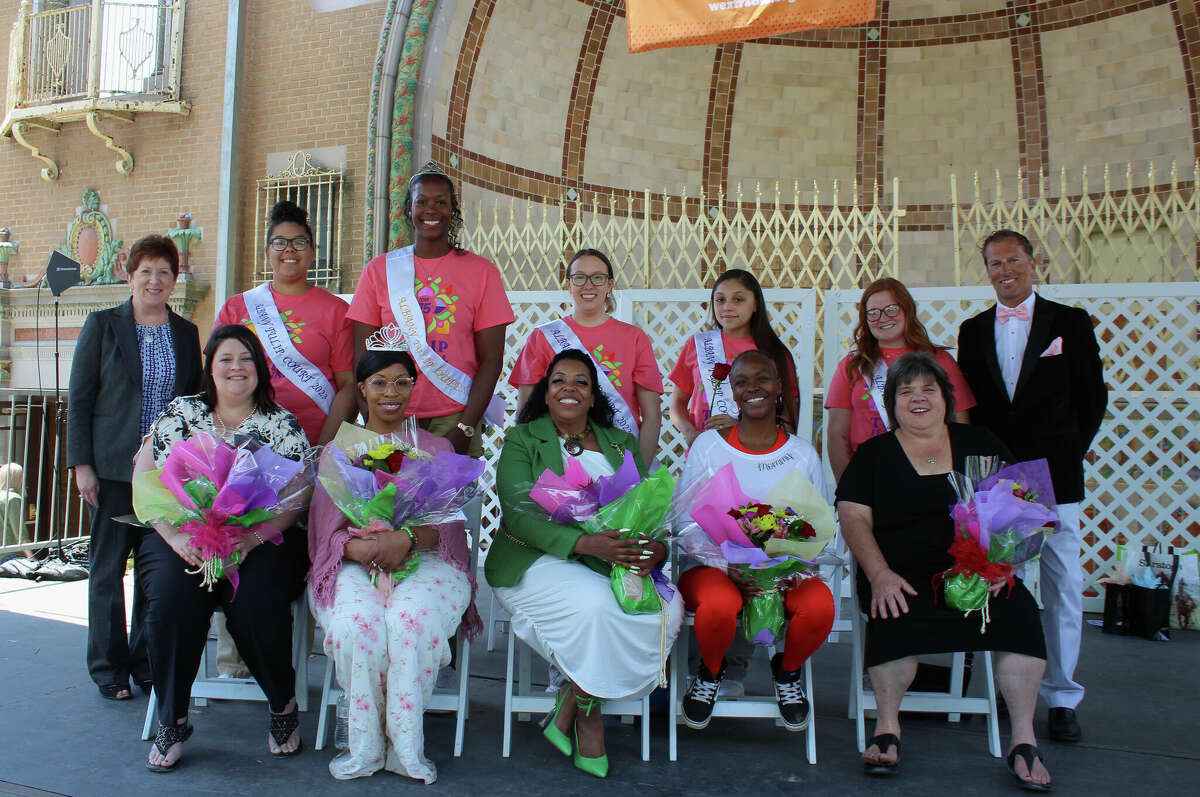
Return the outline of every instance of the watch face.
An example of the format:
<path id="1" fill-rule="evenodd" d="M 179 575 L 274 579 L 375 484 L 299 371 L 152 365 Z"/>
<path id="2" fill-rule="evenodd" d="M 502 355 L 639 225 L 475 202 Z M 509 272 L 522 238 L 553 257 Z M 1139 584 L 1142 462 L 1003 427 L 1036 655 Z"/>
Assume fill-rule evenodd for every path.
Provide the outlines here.
<path id="1" fill-rule="evenodd" d="M 475 432 L 475 428 L 460 422 L 457 425 L 458 429 L 460 429 L 466 437 L 470 438 L 474 436 Z"/>

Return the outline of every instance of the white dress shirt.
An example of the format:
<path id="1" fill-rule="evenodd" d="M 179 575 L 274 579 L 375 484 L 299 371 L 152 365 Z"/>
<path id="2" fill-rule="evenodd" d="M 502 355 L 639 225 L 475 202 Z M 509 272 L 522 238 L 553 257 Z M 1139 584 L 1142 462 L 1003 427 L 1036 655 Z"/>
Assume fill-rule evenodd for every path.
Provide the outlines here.
<path id="1" fill-rule="evenodd" d="M 1005 322 L 1001 322 L 998 313 L 994 324 L 994 331 L 997 357 L 1009 398 L 1013 398 L 1020 373 L 1026 346 L 1031 327 L 1036 293 L 1032 293 L 1018 307 L 1027 307 L 1029 319 L 1010 318 Z"/>

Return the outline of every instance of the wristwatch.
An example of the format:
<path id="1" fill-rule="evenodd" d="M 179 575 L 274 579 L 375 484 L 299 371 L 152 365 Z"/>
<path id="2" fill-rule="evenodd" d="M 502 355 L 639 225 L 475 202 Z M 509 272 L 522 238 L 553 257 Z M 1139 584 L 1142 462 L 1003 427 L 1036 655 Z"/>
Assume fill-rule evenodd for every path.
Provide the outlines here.
<path id="1" fill-rule="evenodd" d="M 460 422 L 457 423 L 457 427 L 464 435 L 467 439 L 473 438 L 476 432 L 476 428 Z"/>

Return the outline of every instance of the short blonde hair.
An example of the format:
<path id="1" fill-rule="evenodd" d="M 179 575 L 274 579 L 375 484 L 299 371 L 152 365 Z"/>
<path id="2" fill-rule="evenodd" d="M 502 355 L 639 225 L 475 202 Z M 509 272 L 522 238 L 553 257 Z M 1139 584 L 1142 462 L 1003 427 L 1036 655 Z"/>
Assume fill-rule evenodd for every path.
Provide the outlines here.
<path id="1" fill-rule="evenodd" d="M 8 463 L 0 466 L 0 490 L 10 490 L 16 492 L 20 492 L 23 485 L 23 469 L 19 464 L 13 463 Z"/>

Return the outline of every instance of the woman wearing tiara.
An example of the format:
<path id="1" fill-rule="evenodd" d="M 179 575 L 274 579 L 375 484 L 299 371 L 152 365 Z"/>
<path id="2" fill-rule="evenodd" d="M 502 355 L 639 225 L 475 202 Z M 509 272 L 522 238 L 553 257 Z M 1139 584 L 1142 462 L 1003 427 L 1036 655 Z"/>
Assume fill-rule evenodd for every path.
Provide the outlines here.
<path id="1" fill-rule="evenodd" d="M 241 324 L 254 330 L 268 356 L 272 386 L 278 403 L 297 417 L 311 445 L 323 444 L 332 438 L 342 421 L 350 419 L 356 410 L 353 374 L 354 347 L 352 322 L 347 318 L 348 305 L 344 300 L 309 281 L 308 272 L 315 259 L 315 241 L 306 211 L 289 200 L 281 200 L 271 208 L 265 250 L 273 280 L 227 300 L 217 315 L 214 329 L 229 324 Z"/>
<path id="2" fill-rule="evenodd" d="M 572 348 L 586 351 L 595 362 L 598 372 L 608 379 L 600 385 L 613 406 L 615 426 L 636 436 L 644 463 L 650 463 L 657 454 L 662 417 L 660 396 L 663 392 L 662 376 L 648 337 L 641 328 L 612 318 L 614 275 L 612 263 L 604 253 L 595 249 L 581 249 L 567 264 L 566 281 L 574 306 L 572 315 L 538 326 L 527 340 L 518 357 L 508 382 L 519 390 L 521 406 L 525 403 L 556 353 Z"/>
<path id="3" fill-rule="evenodd" d="M 450 640 L 458 629 L 472 638 L 483 627 L 474 606 L 474 579 L 468 571 L 468 546 L 463 522 L 373 532 L 364 537 L 352 536 L 348 519 L 334 504 L 325 488 L 317 483 L 309 515 L 310 595 L 314 615 L 325 631 L 324 650 L 334 660 L 338 679 L 349 700 L 349 748 L 330 761 L 330 773 L 339 780 L 368 776 L 382 768 L 430 784 L 437 779 L 436 767 L 424 754 L 423 714 L 434 688 L 438 669 L 451 662 Z M 357 387 L 368 411 L 365 429 L 343 428 L 336 440 L 368 441 L 381 435 L 400 433 L 418 448 L 429 453 L 451 450 L 448 441 L 419 429 L 405 431 L 404 417 L 419 377 L 410 353 L 397 348 L 397 329 L 392 325 L 371 338 L 356 368 Z M 420 550 L 420 566 L 397 583 L 382 579 L 384 592 L 372 584 L 372 573 L 392 573 Z"/>
<path id="4" fill-rule="evenodd" d="M 415 387 L 408 410 L 423 429 L 447 438 L 457 452 L 482 457 L 483 446 L 480 434 L 485 413 L 491 425 L 503 425 L 503 403 L 493 397 L 502 366 L 506 326 L 515 320 L 498 269 L 489 261 L 460 247 L 458 236 L 463 222 L 458 200 L 450 177 L 432 161 L 410 178 L 402 210 L 413 231 L 414 244 L 375 257 L 365 266 L 347 315 L 355 322 L 356 352 L 362 353 L 366 338 L 388 324 L 398 324 L 424 377 Z"/>

